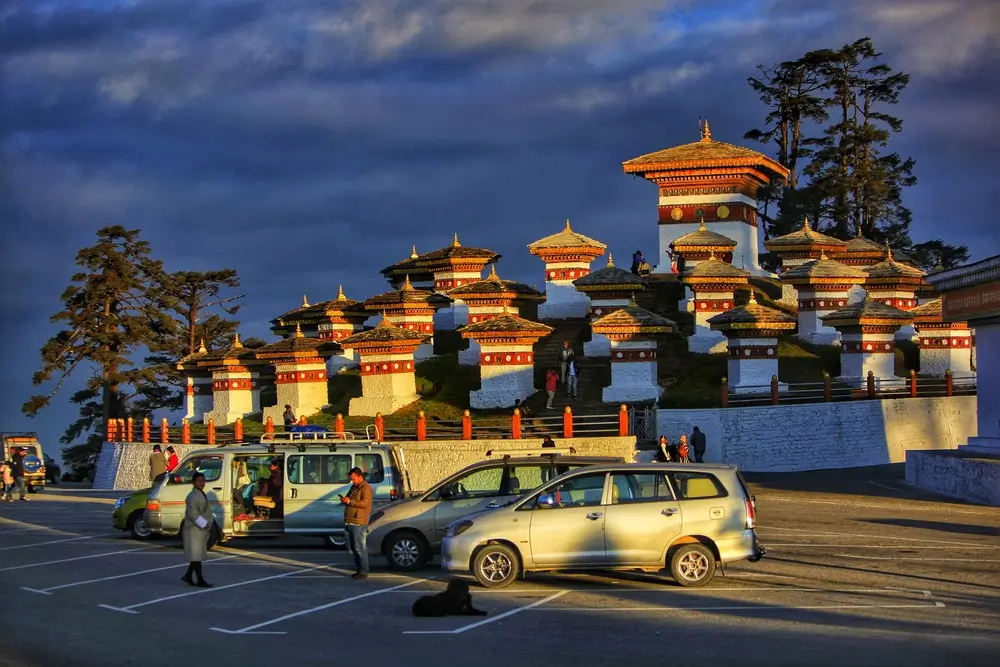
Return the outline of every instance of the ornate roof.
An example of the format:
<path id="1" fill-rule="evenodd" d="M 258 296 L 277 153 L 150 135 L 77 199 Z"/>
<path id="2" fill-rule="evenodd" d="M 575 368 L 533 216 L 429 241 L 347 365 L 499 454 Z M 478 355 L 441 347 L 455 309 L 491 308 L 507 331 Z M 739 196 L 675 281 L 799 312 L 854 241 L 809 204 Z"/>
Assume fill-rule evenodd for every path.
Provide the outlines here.
<path id="1" fill-rule="evenodd" d="M 842 251 L 846 249 L 847 243 L 839 239 L 814 231 L 806 217 L 801 228 L 791 233 L 765 241 L 766 250 L 779 253 L 783 250 L 814 248 L 828 248 Z"/>
<path id="2" fill-rule="evenodd" d="M 414 288 L 410 282 L 409 275 L 407 274 L 403 285 L 399 290 L 395 290 L 367 299 L 362 305 L 368 310 L 380 310 L 392 306 L 410 304 L 424 304 L 440 308 L 452 302 L 450 298 L 441 294 Z"/>
<path id="3" fill-rule="evenodd" d="M 845 254 L 863 254 L 882 258 L 886 256 L 886 247 L 862 236 L 859 229 L 858 235 L 846 243 Z"/>
<path id="4" fill-rule="evenodd" d="M 197 366 L 197 362 L 208 356 L 209 352 L 206 346 L 205 340 L 201 339 L 199 347 L 194 353 L 186 355 L 177 361 L 177 370 L 183 370 Z"/>
<path id="5" fill-rule="evenodd" d="M 713 140 L 706 120 L 702 132 L 702 137 L 700 141 L 673 147 L 646 154 L 623 162 L 622 165 L 625 173 L 643 174 L 651 171 L 718 166 L 733 166 L 756 167 L 770 172 L 783 178 L 787 177 L 789 170 L 774 160 L 759 152 L 748 148 Z"/>
<path id="6" fill-rule="evenodd" d="M 682 280 L 693 278 L 697 279 L 702 278 L 725 278 L 748 279 L 750 275 L 748 272 L 733 266 L 716 258 L 713 250 L 709 259 L 700 262 L 696 265 L 686 270 L 682 275 Z"/>
<path id="7" fill-rule="evenodd" d="M 393 324 L 383 315 L 382 321 L 374 328 L 356 333 L 339 341 L 341 347 L 348 348 L 362 346 L 376 346 L 380 344 L 390 345 L 411 343 L 414 347 L 427 341 L 431 336 L 419 332 L 399 327 Z"/>
<path id="8" fill-rule="evenodd" d="M 491 265 L 491 272 L 486 279 L 470 283 L 448 290 L 448 294 L 461 297 L 465 295 L 481 295 L 494 294 L 498 295 L 509 294 L 515 294 L 520 298 L 542 298 L 541 294 L 537 289 L 517 281 L 500 279 L 495 270 L 495 265 Z"/>
<path id="9" fill-rule="evenodd" d="M 794 330 L 797 325 L 797 318 L 783 311 L 761 305 L 756 301 L 755 294 L 751 290 L 749 302 L 707 319 L 712 329 L 724 331 L 731 330 L 757 330 L 761 329 L 774 330 Z"/>
<path id="10" fill-rule="evenodd" d="M 866 271 L 870 279 L 891 279 L 895 278 L 908 279 L 923 279 L 926 274 L 924 271 L 899 262 L 894 259 L 891 249 L 885 248 L 886 259 L 881 262 L 870 267 Z"/>
<path id="11" fill-rule="evenodd" d="M 630 272 L 615 266 L 614 267 L 612 254 L 609 252 L 607 267 L 592 272 L 586 276 L 573 281 L 574 286 L 587 292 L 587 288 L 618 287 L 640 291 L 646 289 L 646 281 Z"/>
<path id="12" fill-rule="evenodd" d="M 942 299 L 939 297 L 908 311 L 913 318 L 915 323 L 932 323 L 943 322 L 942 311 Z"/>
<path id="13" fill-rule="evenodd" d="M 603 316 L 592 323 L 592 332 L 603 334 L 671 334 L 677 332 L 677 326 L 675 322 L 638 306 L 633 299 L 629 305 Z"/>
<path id="14" fill-rule="evenodd" d="M 557 233 L 547 236 L 532 243 L 527 246 L 530 252 L 534 253 L 538 250 L 570 248 L 590 248 L 602 250 L 606 249 L 606 245 L 598 241 L 572 230 L 569 219 L 567 218 L 564 229 Z"/>
<path id="15" fill-rule="evenodd" d="M 493 318 L 466 325 L 458 329 L 464 338 L 473 338 L 475 334 L 481 334 L 500 333 L 540 338 L 545 336 L 553 331 L 553 327 L 526 319 L 511 313 L 505 309 L 503 313 Z"/>
<path id="16" fill-rule="evenodd" d="M 901 326 L 912 320 L 911 313 L 892 306 L 877 302 L 867 298 L 859 303 L 850 305 L 828 314 L 820 318 L 826 325 L 834 327 L 843 326 L 856 326 L 890 324 Z"/>
<path id="17" fill-rule="evenodd" d="M 293 358 L 315 358 L 333 355 L 339 351 L 339 346 L 335 342 L 309 337 L 303 337 L 300 326 L 297 322 L 294 334 L 290 337 L 278 341 L 253 351 L 257 359 L 266 360 Z"/>
<path id="18" fill-rule="evenodd" d="M 198 361 L 198 366 L 204 367 L 209 366 L 236 365 L 241 365 L 248 362 L 252 362 L 256 361 L 255 351 L 244 347 L 237 332 L 231 344 L 228 348 L 221 350 L 209 352 L 203 356 Z"/>
<path id="19" fill-rule="evenodd" d="M 705 225 L 704 219 L 702 219 L 699 227 L 696 231 L 688 233 L 674 240 L 673 244 L 675 251 L 681 247 L 714 247 L 731 249 L 737 245 L 736 241 L 724 235 L 708 230 Z"/>
<path id="20" fill-rule="evenodd" d="M 826 257 L 825 252 L 822 252 L 820 258 L 807 262 L 783 272 L 780 276 L 780 280 L 791 283 L 807 283 L 815 279 L 841 279 L 845 281 L 860 284 L 864 282 L 868 275 L 865 271 L 842 263 Z"/>
<path id="21" fill-rule="evenodd" d="M 399 275 L 413 273 L 414 275 L 432 273 L 436 270 L 440 270 L 450 265 L 452 260 L 479 260 L 484 264 L 498 261 L 502 256 L 491 250 L 462 246 L 456 233 L 450 246 L 423 254 L 418 254 L 414 245 L 410 257 L 387 267 L 380 272 L 385 275 Z"/>

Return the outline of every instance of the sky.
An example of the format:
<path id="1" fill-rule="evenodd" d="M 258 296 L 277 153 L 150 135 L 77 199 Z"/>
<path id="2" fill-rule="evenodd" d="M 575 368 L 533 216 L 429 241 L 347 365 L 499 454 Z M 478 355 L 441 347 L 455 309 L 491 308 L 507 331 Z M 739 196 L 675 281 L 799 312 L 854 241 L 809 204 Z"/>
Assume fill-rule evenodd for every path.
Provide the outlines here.
<path id="1" fill-rule="evenodd" d="M 302 303 L 335 297 L 339 283 L 351 298 L 366 298 L 389 289 L 378 270 L 407 256 L 413 243 L 421 253 L 446 246 L 457 231 L 463 244 L 500 252 L 500 277 L 541 285 L 544 266 L 524 246 L 572 221 L 574 228 L 608 244 L 624 265 L 636 247 L 656 254 L 656 190 L 651 183 L 622 174 L 621 161 L 698 138 L 698 116 L 709 118 L 714 139 L 744 144 L 743 133 L 761 124 L 766 111 L 745 82 L 755 68 L 870 35 L 889 63 L 913 78 L 895 112 L 906 124 L 891 148 L 916 159 L 918 184 L 907 192 L 914 241 L 937 237 L 969 246 L 973 260 L 1000 253 L 992 196 L 1000 172 L 999 3 L 984 0 L 7 0 L 0 4 L 0 215 L 2 222 L 0 313 L 3 351 L 0 431 L 37 429 L 50 451 L 75 412 L 66 399 L 84 378 L 68 383 L 50 407 L 31 420 L 21 414 L 42 345 L 57 329 L 49 320 L 74 269 L 74 254 L 105 224 L 139 228 L 169 270 L 237 269 L 242 279 L 241 335 L 271 338 L 268 320 Z"/>

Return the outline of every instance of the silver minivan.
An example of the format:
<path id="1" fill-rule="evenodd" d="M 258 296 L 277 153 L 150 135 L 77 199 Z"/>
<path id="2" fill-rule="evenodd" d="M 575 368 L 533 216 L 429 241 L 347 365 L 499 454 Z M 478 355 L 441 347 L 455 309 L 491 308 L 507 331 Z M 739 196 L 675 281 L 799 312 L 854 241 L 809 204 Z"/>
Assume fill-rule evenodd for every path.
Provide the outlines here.
<path id="1" fill-rule="evenodd" d="M 401 448 L 371 440 L 354 440 L 352 434 L 318 432 L 314 433 L 281 433 L 263 437 L 258 444 L 224 446 L 194 451 L 185 457 L 174 471 L 153 487 L 146 504 L 146 520 L 151 532 L 166 535 L 180 534 L 192 478 L 197 471 L 206 475 L 206 492 L 217 523 L 208 545 L 236 537 L 294 535 L 316 535 L 332 547 L 344 548 L 344 511 L 338 494 L 346 494 L 350 488 L 349 471 L 355 466 L 362 470 L 373 491 L 373 510 L 407 495 L 403 454 Z M 280 494 L 274 498 L 261 497 L 257 492 L 259 482 L 268 479 L 272 462 L 276 462 L 284 475 Z"/>

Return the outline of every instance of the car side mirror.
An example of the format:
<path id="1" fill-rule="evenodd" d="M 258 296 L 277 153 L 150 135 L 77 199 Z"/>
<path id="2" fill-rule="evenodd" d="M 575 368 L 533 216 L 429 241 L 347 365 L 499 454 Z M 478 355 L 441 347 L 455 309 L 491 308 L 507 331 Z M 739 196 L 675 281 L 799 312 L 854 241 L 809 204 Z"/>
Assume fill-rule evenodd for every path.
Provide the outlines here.
<path id="1" fill-rule="evenodd" d="M 449 487 L 445 487 L 439 491 L 438 496 L 440 500 L 448 500 L 454 497 L 455 493 L 453 488 Z"/>
<path id="2" fill-rule="evenodd" d="M 553 495 L 549 494 L 543 494 L 537 497 L 536 504 L 535 502 L 536 507 L 550 507 L 550 508 L 555 506 L 555 500 Z"/>

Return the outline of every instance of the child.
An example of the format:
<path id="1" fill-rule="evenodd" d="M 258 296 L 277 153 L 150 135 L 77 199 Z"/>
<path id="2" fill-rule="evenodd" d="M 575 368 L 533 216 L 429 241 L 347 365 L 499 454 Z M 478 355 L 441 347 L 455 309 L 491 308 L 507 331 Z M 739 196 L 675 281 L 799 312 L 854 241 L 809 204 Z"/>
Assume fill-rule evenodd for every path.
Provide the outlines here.
<path id="1" fill-rule="evenodd" d="M 689 447 L 686 435 L 682 434 L 680 437 L 678 447 L 678 452 L 679 462 L 684 463 L 690 463 L 689 454 Z"/>
<path id="2" fill-rule="evenodd" d="M 14 482 L 12 471 L 12 463 L 5 460 L 0 463 L 0 481 L 2 481 L 2 495 L 7 502 L 11 502 L 12 498 Z"/>

